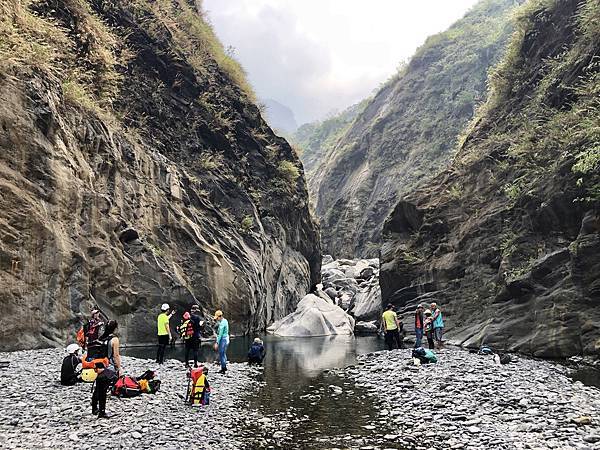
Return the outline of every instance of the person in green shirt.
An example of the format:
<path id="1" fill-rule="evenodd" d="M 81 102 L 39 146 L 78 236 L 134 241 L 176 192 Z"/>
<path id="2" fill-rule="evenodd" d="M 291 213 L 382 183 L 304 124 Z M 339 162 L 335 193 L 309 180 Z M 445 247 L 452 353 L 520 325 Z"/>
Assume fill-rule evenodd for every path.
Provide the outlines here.
<path id="1" fill-rule="evenodd" d="M 223 311 L 217 310 L 214 317 L 218 324 L 218 329 L 216 342 L 214 346 L 215 351 L 219 351 L 219 359 L 221 367 L 220 373 L 225 374 L 227 369 L 227 357 L 226 353 L 229 342 L 229 330 L 228 321 L 223 316 Z"/>
<path id="2" fill-rule="evenodd" d="M 382 315 L 382 321 L 381 326 L 385 334 L 385 340 L 388 350 L 392 350 L 395 348 L 404 348 L 401 336 L 402 324 L 399 320 L 392 304 L 388 304 L 385 311 Z"/>
<path id="3" fill-rule="evenodd" d="M 172 338 L 170 326 L 169 321 L 174 312 L 170 310 L 170 306 L 165 302 L 161 307 L 161 312 L 157 319 L 157 324 L 158 346 L 156 361 L 159 365 L 164 363 L 165 350 Z"/>

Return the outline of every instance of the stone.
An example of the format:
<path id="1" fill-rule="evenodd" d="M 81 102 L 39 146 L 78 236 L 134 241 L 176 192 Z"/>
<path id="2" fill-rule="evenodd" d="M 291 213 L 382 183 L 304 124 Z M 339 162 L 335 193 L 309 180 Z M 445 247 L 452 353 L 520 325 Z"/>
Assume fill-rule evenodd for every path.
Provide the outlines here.
<path id="1" fill-rule="evenodd" d="M 279 336 L 285 336 L 306 337 L 310 336 L 349 335 L 353 334 L 354 327 L 355 323 L 353 318 L 347 314 L 339 307 L 328 302 L 313 294 L 308 294 L 298 303 L 296 311 L 276 322 L 267 329 L 267 331 Z"/>

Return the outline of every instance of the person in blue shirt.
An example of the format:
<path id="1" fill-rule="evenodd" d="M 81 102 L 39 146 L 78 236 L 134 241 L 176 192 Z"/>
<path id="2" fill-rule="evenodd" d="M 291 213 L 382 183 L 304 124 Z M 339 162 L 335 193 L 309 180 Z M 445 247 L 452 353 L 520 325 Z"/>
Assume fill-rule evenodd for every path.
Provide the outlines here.
<path id="1" fill-rule="evenodd" d="M 263 343 L 260 338 L 256 337 L 248 352 L 248 361 L 250 365 L 255 364 L 261 365 L 266 353 Z"/>
<path id="2" fill-rule="evenodd" d="M 431 309 L 433 314 L 432 319 L 433 336 L 436 342 L 438 348 L 442 348 L 443 344 L 443 334 L 444 324 L 441 310 L 436 303 L 431 303 Z"/>
<path id="3" fill-rule="evenodd" d="M 229 327 L 227 319 L 223 318 L 223 312 L 220 310 L 216 310 L 214 318 L 217 321 L 218 325 L 217 339 L 214 345 L 214 349 L 219 352 L 219 359 L 221 367 L 220 373 L 225 374 L 227 370 L 227 358 L 226 354 L 227 348 L 229 344 Z"/>

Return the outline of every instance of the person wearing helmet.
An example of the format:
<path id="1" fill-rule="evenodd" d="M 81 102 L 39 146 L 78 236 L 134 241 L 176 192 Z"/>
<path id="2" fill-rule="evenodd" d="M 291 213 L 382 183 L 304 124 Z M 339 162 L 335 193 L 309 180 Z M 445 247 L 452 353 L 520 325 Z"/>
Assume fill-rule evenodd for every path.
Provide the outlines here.
<path id="1" fill-rule="evenodd" d="M 216 343 L 214 345 L 214 349 L 219 352 L 219 359 L 221 367 L 220 373 L 225 374 L 227 370 L 227 358 L 226 354 L 227 348 L 229 344 L 229 328 L 227 319 L 223 318 L 223 312 L 220 310 L 216 310 L 214 318 L 218 324 L 218 330 Z"/>
<path id="2" fill-rule="evenodd" d="M 76 369 L 81 362 L 81 358 L 79 356 L 80 346 L 77 344 L 71 344 L 66 348 L 67 356 L 63 360 L 61 368 L 61 376 L 60 381 L 63 386 L 72 386 L 82 381 L 80 376 L 81 370 Z"/>
<path id="3" fill-rule="evenodd" d="M 174 312 L 175 311 L 171 311 L 170 307 L 167 303 L 161 304 L 161 313 L 158 315 L 157 322 L 158 346 L 156 360 L 157 364 L 164 364 L 165 350 L 171 341 L 172 337 L 169 321 Z"/>

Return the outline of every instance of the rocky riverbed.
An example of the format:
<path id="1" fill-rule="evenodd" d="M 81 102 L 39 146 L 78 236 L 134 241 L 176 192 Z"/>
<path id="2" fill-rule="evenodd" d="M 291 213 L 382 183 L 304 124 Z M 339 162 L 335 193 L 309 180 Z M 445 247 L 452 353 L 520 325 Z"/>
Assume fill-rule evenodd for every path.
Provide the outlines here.
<path id="1" fill-rule="evenodd" d="M 437 352 L 439 363 L 415 367 L 409 355 L 410 350 L 385 351 L 359 357 L 359 364 L 344 371 L 345 375 L 356 381 L 357 385 L 380 398 L 379 418 L 372 426 L 373 445 L 385 447 L 384 440 L 401 448 L 538 449 L 600 449 L 600 390 L 570 380 L 567 375 L 568 369 L 555 363 L 514 357 L 514 361 L 505 365 L 496 365 L 491 356 L 482 356 L 455 349 L 445 349 Z M 394 431 L 384 438 L 378 431 L 392 423 Z"/>
<path id="2" fill-rule="evenodd" d="M 165 449 L 200 448 L 239 449 L 244 445 L 235 435 L 236 424 L 240 414 L 244 395 L 252 383 L 252 370 L 245 364 L 231 364 L 225 377 L 213 371 L 208 375 L 212 390 L 211 405 L 207 407 L 189 407 L 183 403 L 187 382 L 185 369 L 181 361 L 169 360 L 158 370 L 162 384 L 159 392 L 128 399 L 108 398 L 107 411 L 115 415 L 110 419 L 99 419 L 91 414 L 91 384 L 82 383 L 70 388 L 59 385 L 60 365 L 65 352 L 55 349 L 0 353 L 0 360 L 10 360 L 10 366 L 0 370 L 0 449 L 36 449 L 40 448 L 63 449 Z M 156 369 L 156 364 L 151 360 L 123 357 L 123 366 L 126 374 L 139 375 L 147 369 Z"/>

